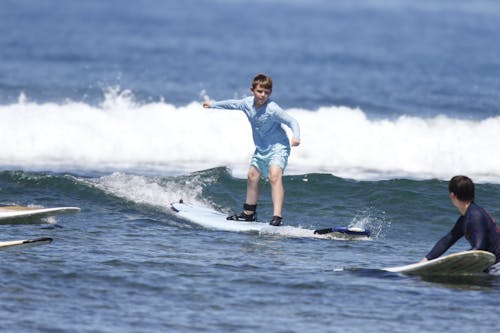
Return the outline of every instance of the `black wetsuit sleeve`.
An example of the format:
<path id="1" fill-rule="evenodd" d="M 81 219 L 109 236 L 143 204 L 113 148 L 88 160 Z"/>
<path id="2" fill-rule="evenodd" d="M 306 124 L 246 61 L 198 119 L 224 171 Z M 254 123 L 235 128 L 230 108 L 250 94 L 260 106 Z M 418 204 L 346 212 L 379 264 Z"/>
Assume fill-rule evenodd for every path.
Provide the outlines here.
<path id="1" fill-rule="evenodd" d="M 444 253 L 459 239 L 464 235 L 463 227 L 464 219 L 462 215 L 457 221 L 455 225 L 451 231 L 446 235 L 439 240 L 431 250 L 425 257 L 429 260 L 435 259 L 440 256 Z"/>

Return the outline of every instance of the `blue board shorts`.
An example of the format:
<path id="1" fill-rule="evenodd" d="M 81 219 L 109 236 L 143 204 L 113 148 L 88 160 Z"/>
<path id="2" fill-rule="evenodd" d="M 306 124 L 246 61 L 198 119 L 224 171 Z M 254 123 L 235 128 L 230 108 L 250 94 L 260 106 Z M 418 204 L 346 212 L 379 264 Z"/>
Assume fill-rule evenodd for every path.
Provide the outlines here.
<path id="1" fill-rule="evenodd" d="M 277 144 L 272 146 L 265 150 L 256 149 L 249 166 L 253 166 L 259 170 L 261 174 L 261 176 L 267 178 L 269 173 L 269 169 L 271 165 L 279 166 L 283 171 L 285 170 L 290 152 L 290 147 L 281 144 Z"/>

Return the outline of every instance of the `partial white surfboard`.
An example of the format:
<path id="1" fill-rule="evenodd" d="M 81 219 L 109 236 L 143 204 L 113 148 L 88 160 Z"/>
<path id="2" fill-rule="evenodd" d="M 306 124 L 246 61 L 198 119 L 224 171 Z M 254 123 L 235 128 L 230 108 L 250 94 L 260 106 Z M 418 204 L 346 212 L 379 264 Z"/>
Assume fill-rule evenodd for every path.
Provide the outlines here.
<path id="1" fill-rule="evenodd" d="M 39 245 L 48 244 L 52 242 L 52 238 L 47 237 L 43 237 L 43 238 L 30 239 L 24 240 L 4 241 L 0 242 L 0 250 L 8 249 L 10 248 L 24 246 L 34 246 Z"/>
<path id="2" fill-rule="evenodd" d="M 24 218 L 41 218 L 61 214 L 72 213 L 76 213 L 80 211 L 80 207 L 63 207 L 43 208 L 20 206 L 0 206 L 0 222 L 7 220 L 21 219 Z"/>
<path id="3" fill-rule="evenodd" d="M 475 250 L 464 251 L 440 257 L 426 262 L 394 267 L 383 268 L 383 270 L 391 272 L 400 273 L 408 275 L 419 275 L 423 276 L 438 275 L 465 275 L 482 273 L 489 267 L 495 263 L 496 259 L 495 255 L 487 251 Z"/>
<path id="4" fill-rule="evenodd" d="M 316 230 L 290 226 L 272 226 L 268 223 L 260 222 L 230 221 L 226 219 L 227 215 L 209 208 L 190 204 L 181 201 L 171 204 L 171 208 L 178 216 L 198 225 L 211 229 L 236 232 L 246 232 L 270 235 L 277 235 L 289 237 L 298 237 L 328 239 L 348 240 L 352 239 L 363 240 L 369 239 L 369 231 L 361 228 L 357 228 L 341 227 Z"/>

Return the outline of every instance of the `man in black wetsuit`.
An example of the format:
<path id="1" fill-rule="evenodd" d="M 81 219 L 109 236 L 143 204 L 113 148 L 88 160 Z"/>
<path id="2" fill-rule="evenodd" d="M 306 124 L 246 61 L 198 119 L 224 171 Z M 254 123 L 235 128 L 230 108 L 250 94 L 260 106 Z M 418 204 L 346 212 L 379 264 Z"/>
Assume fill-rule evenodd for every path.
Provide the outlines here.
<path id="1" fill-rule="evenodd" d="M 450 232 L 438 241 L 432 249 L 420 262 L 424 262 L 439 257 L 444 253 L 459 239 L 464 236 L 471 245 L 471 250 L 483 250 L 493 253 L 496 257 L 496 263 L 500 262 L 500 231 L 493 218 L 485 209 L 479 206 L 474 202 L 475 190 L 475 186 L 471 179 L 465 176 L 454 176 L 450 181 L 448 187 L 450 194 L 450 198 L 453 204 L 459 211 L 461 215 Z"/>

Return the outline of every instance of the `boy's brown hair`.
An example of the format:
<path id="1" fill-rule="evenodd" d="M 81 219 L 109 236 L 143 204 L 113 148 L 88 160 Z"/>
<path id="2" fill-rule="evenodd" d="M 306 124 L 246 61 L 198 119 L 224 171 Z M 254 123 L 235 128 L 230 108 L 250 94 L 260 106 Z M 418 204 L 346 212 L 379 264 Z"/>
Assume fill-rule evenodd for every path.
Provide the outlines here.
<path id="1" fill-rule="evenodd" d="M 266 89 L 272 90 L 272 85 L 273 85 L 271 77 L 268 76 L 264 74 L 257 74 L 254 78 L 252 84 L 252 88 L 254 88 L 254 89 L 259 85 Z"/>

